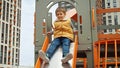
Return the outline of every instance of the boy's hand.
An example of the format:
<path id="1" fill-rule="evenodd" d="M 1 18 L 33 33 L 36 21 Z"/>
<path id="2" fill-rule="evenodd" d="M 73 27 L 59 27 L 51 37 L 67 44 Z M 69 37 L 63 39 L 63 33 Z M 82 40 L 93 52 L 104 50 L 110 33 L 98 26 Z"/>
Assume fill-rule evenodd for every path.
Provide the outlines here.
<path id="1" fill-rule="evenodd" d="M 51 35 L 51 32 L 47 32 L 47 35 Z"/>
<path id="2" fill-rule="evenodd" d="M 78 30 L 74 30 L 74 34 L 78 34 Z"/>
<path id="3" fill-rule="evenodd" d="M 49 31 L 48 33 L 47 31 L 47 35 L 52 35 L 53 33 L 53 31 Z"/>

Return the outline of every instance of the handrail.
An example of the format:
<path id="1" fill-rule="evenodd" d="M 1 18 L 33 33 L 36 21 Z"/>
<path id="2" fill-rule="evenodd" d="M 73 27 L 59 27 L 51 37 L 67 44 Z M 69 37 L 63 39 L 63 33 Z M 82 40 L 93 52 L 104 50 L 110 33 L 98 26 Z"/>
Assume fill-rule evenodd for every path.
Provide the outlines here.
<path id="1" fill-rule="evenodd" d="M 45 41 L 44 42 L 41 50 L 45 52 L 46 52 L 47 48 L 49 44 L 49 39 L 47 35 L 45 38 Z M 37 61 L 35 65 L 35 68 L 41 68 L 41 59 L 38 57 Z"/>
<path id="2" fill-rule="evenodd" d="M 76 68 L 76 64 L 77 56 L 78 44 L 78 35 L 75 35 L 75 39 L 74 48 L 73 59 L 72 64 L 72 68 Z"/>

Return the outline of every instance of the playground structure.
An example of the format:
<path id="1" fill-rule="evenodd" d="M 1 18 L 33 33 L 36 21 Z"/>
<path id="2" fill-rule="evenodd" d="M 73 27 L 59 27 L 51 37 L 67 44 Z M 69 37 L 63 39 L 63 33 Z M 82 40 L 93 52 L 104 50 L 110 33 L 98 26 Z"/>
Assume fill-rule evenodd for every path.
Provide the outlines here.
<path id="1" fill-rule="evenodd" d="M 45 52 L 47 48 L 50 43 L 51 39 L 51 37 L 47 36 L 46 33 L 48 31 L 51 29 L 52 19 L 52 13 L 50 13 L 48 12 L 51 7 L 55 4 L 62 1 L 67 2 L 74 6 L 74 7 L 77 12 L 71 16 L 71 18 L 74 22 L 73 23 L 76 27 L 78 30 L 78 34 L 75 35 L 75 39 L 73 52 L 73 58 L 71 62 L 71 68 L 105 68 L 112 67 L 119 68 L 120 66 L 120 35 L 118 29 L 120 29 L 120 25 L 103 25 L 102 17 L 103 13 L 109 13 L 116 12 L 120 12 L 120 8 L 115 8 L 103 9 L 102 6 L 102 0 L 47 0 L 49 1 L 43 0 L 36 0 L 36 4 L 35 19 L 34 26 L 35 26 L 34 30 L 35 35 L 34 35 L 35 53 L 35 68 L 41 68 L 42 64 L 42 60 L 40 59 L 38 55 L 38 51 L 41 49 Z M 105 29 L 116 29 L 116 33 L 112 34 L 104 34 L 103 31 Z M 62 67 L 58 67 L 56 68 L 60 68 Z M 55 62 L 56 64 L 58 63 L 56 62 Z M 58 55 L 57 57 L 59 58 Z M 52 67 L 47 67 L 50 68 Z"/>

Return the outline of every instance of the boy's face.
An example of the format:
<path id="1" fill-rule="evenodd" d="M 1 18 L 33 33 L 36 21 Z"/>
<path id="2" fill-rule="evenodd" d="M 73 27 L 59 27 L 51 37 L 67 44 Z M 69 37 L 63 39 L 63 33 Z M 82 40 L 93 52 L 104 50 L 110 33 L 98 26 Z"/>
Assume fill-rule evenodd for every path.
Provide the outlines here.
<path id="1" fill-rule="evenodd" d="M 60 11 L 56 13 L 56 18 L 57 16 L 58 20 L 63 20 L 65 16 L 65 15 L 66 14 L 61 11 Z"/>

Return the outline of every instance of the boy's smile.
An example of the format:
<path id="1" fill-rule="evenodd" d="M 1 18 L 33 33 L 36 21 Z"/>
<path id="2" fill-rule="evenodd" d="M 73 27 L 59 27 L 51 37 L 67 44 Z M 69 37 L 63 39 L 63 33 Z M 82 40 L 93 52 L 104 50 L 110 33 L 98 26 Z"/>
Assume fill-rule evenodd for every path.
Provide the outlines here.
<path id="1" fill-rule="evenodd" d="M 60 11 L 56 13 L 56 18 L 57 16 L 58 20 L 63 20 L 65 16 L 65 13 L 64 13 Z"/>

